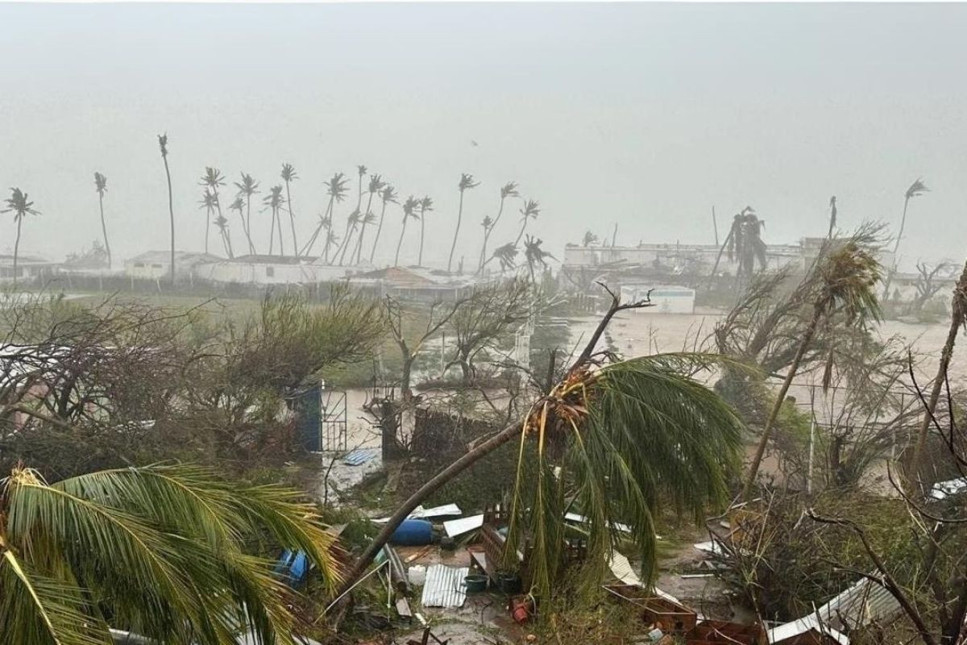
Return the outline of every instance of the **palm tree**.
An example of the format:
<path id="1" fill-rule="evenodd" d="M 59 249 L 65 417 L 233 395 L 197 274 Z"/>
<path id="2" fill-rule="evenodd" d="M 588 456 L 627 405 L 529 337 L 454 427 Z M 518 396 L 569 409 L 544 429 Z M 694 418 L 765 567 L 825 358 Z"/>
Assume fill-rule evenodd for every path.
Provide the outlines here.
<path id="1" fill-rule="evenodd" d="M 297 501 L 296 494 L 278 486 L 237 486 L 218 481 L 209 471 L 185 466 L 152 466 L 95 472 L 48 484 L 36 471 L 19 466 L 0 482 L 0 616 L 5 642 L 24 645 L 112 643 L 112 628 L 137 631 L 123 635 L 139 642 L 221 645 L 249 632 L 256 642 L 293 643 L 296 618 L 290 608 L 291 596 L 283 582 L 269 574 L 271 563 L 250 552 L 251 544 L 300 550 L 319 568 L 330 589 L 338 582 L 330 550 L 333 540 L 311 505 Z"/>
<path id="2" fill-rule="evenodd" d="M 320 217 L 320 221 L 306 246 L 302 251 L 302 255 L 308 255 L 315 243 L 319 234 L 323 228 L 331 229 L 334 204 L 343 201 L 347 191 L 346 187 L 347 179 L 342 173 L 336 173 L 330 180 L 326 182 L 326 188 L 329 199 L 325 212 Z M 328 261 L 328 242 L 325 253 L 326 260 Z M 349 223 L 347 220 L 347 234 Z M 327 235 L 327 243 L 329 238 Z"/>
<path id="3" fill-rule="evenodd" d="M 532 219 L 536 219 L 541 210 L 538 202 L 534 200 L 527 200 L 520 212 L 522 217 L 521 219 L 522 225 L 518 235 L 514 243 L 515 248 L 520 243 L 529 220 Z"/>
<path id="4" fill-rule="evenodd" d="M 543 250 L 541 246 L 544 241 L 528 234 L 525 240 L 524 251 L 525 259 L 527 263 L 531 282 L 534 283 L 534 269 L 538 264 L 543 268 L 547 267 L 546 258 L 556 259 L 551 253 Z"/>
<path id="5" fill-rule="evenodd" d="M 831 196 L 829 203 L 829 225 L 827 237 L 828 239 L 832 239 L 836 225 L 838 211 L 837 213 L 836 196 Z"/>
<path id="6" fill-rule="evenodd" d="M 255 254 L 255 248 L 251 234 L 251 204 L 253 195 L 259 192 L 259 182 L 255 181 L 252 176 L 246 173 L 241 174 L 242 181 L 234 183 L 239 193 L 236 195 L 244 198 L 245 208 L 245 216 L 243 219 L 243 228 L 248 241 L 249 249 L 249 254 Z"/>
<path id="7" fill-rule="evenodd" d="M 425 234 L 426 213 L 433 210 L 433 200 L 428 196 L 424 196 L 419 200 L 421 229 L 420 234 L 420 243 L 418 259 L 418 266 L 423 266 L 423 254 Z"/>
<path id="8" fill-rule="evenodd" d="M 338 265 L 342 265 L 347 251 L 350 247 L 350 242 L 362 218 L 362 214 L 358 209 L 354 209 L 347 217 L 346 233 L 340 247 L 334 255 L 339 254 L 339 260 Z"/>
<path id="9" fill-rule="evenodd" d="M 337 235 L 330 225 L 326 227 L 326 233 L 324 243 L 324 250 L 323 261 L 329 263 L 329 253 L 331 248 L 338 248 L 338 244 L 339 240 Z M 336 256 L 333 253 L 333 258 Z"/>
<path id="10" fill-rule="evenodd" d="M 715 277 L 722 255 L 727 251 L 730 262 L 738 260 L 738 265 L 736 275 L 737 279 L 743 275 L 751 276 L 754 272 L 755 264 L 758 259 L 761 269 L 766 267 L 766 252 L 767 248 L 761 237 L 761 230 L 764 226 L 764 222 L 757 217 L 754 210 L 751 206 L 747 206 L 741 211 L 734 215 L 732 225 L 719 251 L 710 276 L 710 281 Z"/>
<path id="11" fill-rule="evenodd" d="M 842 314 L 847 325 L 863 326 L 869 319 L 880 320 L 880 310 L 874 289 L 881 276 L 882 269 L 873 252 L 860 241 L 868 237 L 868 230 L 862 230 L 830 252 L 826 248 L 822 249 L 814 270 L 818 272 L 819 286 L 813 304 L 810 321 L 801 338 L 795 355 L 789 367 L 764 428 L 743 489 L 742 499 L 748 500 L 752 489 L 773 428 L 791 384 L 821 322 L 828 321 L 836 314 Z M 827 375 L 832 367 L 831 362 L 827 367 Z M 824 247 L 829 247 L 833 242 L 827 241 Z M 825 386 L 829 378 L 824 378 Z"/>
<path id="12" fill-rule="evenodd" d="M 240 219 L 241 225 L 244 233 L 246 231 L 245 220 L 245 201 L 242 196 L 237 196 L 229 206 L 229 209 L 237 212 Z M 249 250 L 252 251 L 252 246 L 250 238 L 248 238 L 248 242 Z M 245 233 L 247 238 L 249 236 Z"/>
<path id="13" fill-rule="evenodd" d="M 287 210 L 289 214 L 292 237 L 293 255 L 298 256 L 297 236 L 294 221 L 294 210 L 293 212 L 290 190 L 290 183 L 298 179 L 297 173 L 292 165 L 288 163 L 283 163 L 281 172 L 281 176 L 285 185 Z M 281 247 L 281 231 L 280 233 L 280 249 Z"/>
<path id="14" fill-rule="evenodd" d="M 277 185 L 270 188 L 270 193 L 263 200 L 263 204 L 270 210 L 272 218 L 270 236 L 269 255 L 272 255 L 274 248 L 274 242 L 276 227 L 278 227 L 280 250 L 280 255 L 284 255 L 281 222 L 281 215 L 280 211 L 284 207 L 285 199 L 282 195 L 283 185 Z"/>
<path id="15" fill-rule="evenodd" d="M 474 180 L 473 176 L 467 173 L 463 173 L 459 182 L 458 187 L 460 195 L 458 215 L 454 236 L 448 261 L 447 270 L 448 274 L 452 269 L 452 263 L 462 221 L 462 215 L 464 199 L 464 194 L 466 190 L 475 188 L 480 183 Z"/>
<path id="16" fill-rule="evenodd" d="M 358 188 L 357 197 L 357 204 L 356 209 L 361 211 L 361 202 L 363 194 L 363 179 L 366 175 L 368 171 L 367 167 L 364 165 L 357 165 Z"/>
<path id="17" fill-rule="evenodd" d="M 409 195 L 402 205 L 403 217 L 401 233 L 398 243 L 394 262 L 394 266 L 399 266 L 399 257 L 400 251 L 404 237 L 408 219 L 413 218 L 420 218 L 415 212 L 420 203 L 413 195 Z"/>
<path id="18" fill-rule="evenodd" d="M 158 135 L 158 141 L 161 154 L 163 161 L 167 181 L 170 227 L 170 278 L 173 285 L 175 281 L 175 229 L 173 209 L 173 197 L 170 172 L 167 157 L 168 153 L 167 146 L 167 134 Z"/>
<path id="19" fill-rule="evenodd" d="M 386 184 L 380 192 L 382 206 L 376 233 L 371 251 L 370 261 L 371 265 L 374 261 L 375 253 L 381 233 L 384 221 L 385 213 L 388 203 L 398 203 L 397 199 L 397 195 L 392 185 Z"/>
<path id="20" fill-rule="evenodd" d="M 517 473 L 505 553 L 514 555 L 527 534 L 531 553 L 529 559 L 535 592 L 546 598 L 556 583 L 561 582 L 566 512 L 573 510 L 589 518 L 583 530 L 588 549 L 589 583 L 595 583 L 605 568 L 617 540 L 615 522 L 629 523 L 646 579 L 652 580 L 656 551 L 654 520 L 661 500 L 700 519 L 711 505 L 722 505 L 727 498 L 729 474 L 737 467 L 743 424 L 722 399 L 686 374 L 708 361 L 683 355 L 660 355 L 612 363 L 595 349 L 609 321 L 617 312 L 635 305 L 620 305 L 616 297 L 581 355 L 561 380 L 533 405 L 523 420 L 512 423 L 439 472 L 402 504 L 359 558 L 343 584 L 343 589 L 354 582 L 404 519 L 429 496 L 461 472 L 513 439 L 520 443 Z"/>
<path id="21" fill-rule="evenodd" d="M 209 251 L 209 235 L 210 225 L 215 216 L 217 199 L 213 193 L 206 187 L 203 191 L 203 195 L 202 199 L 199 203 L 201 208 L 206 210 L 205 252 L 207 254 Z"/>
<path id="22" fill-rule="evenodd" d="M 500 188 L 500 198 L 498 212 L 495 218 L 491 220 L 488 216 L 483 222 L 490 222 L 484 224 L 484 239 L 478 265 L 478 272 L 482 269 L 486 259 L 486 252 L 488 243 L 490 236 L 494 229 L 500 221 L 507 197 L 519 197 L 518 186 L 516 182 L 510 181 Z"/>
<path id="23" fill-rule="evenodd" d="M 491 257 L 485 262 L 485 266 L 494 259 L 498 260 L 502 271 L 506 271 L 515 267 L 518 250 L 513 243 L 507 243 L 495 249 Z"/>
<path id="24" fill-rule="evenodd" d="M 886 300 L 889 296 L 889 290 L 893 275 L 896 271 L 898 263 L 898 251 L 905 227 L 905 221 L 909 202 L 913 198 L 921 195 L 925 192 L 929 192 L 929 188 L 922 182 L 922 178 L 919 178 L 913 182 L 907 190 L 905 195 L 899 231 L 895 241 L 892 266 L 884 282 L 883 299 Z"/>
<path id="25" fill-rule="evenodd" d="M 223 247 L 228 258 L 233 258 L 234 256 L 231 243 L 230 234 L 228 227 L 228 221 L 220 212 L 215 219 L 214 222 L 219 231 L 223 243 Z"/>
<path id="26" fill-rule="evenodd" d="M 489 233 L 493 228 L 495 220 L 488 215 L 483 218 L 481 223 L 484 233 L 480 257 L 478 261 L 478 267 L 477 274 L 481 273 L 484 267 L 485 261 L 485 255 Z"/>
<path id="27" fill-rule="evenodd" d="M 382 180 L 381 175 L 375 174 L 370 176 L 368 187 L 369 196 L 365 213 L 360 219 L 359 235 L 356 248 L 351 254 L 350 263 L 354 264 L 358 264 L 361 258 L 361 253 L 363 245 L 365 230 L 368 225 L 376 221 L 375 214 L 372 213 L 371 207 L 374 196 L 380 192 L 386 184 Z"/>
<path id="28" fill-rule="evenodd" d="M 225 185 L 224 177 L 218 168 L 211 167 L 206 167 L 203 175 L 200 181 L 200 185 L 205 186 L 211 194 L 218 217 L 224 219 L 220 204 L 220 200 L 218 188 Z M 208 231 L 206 227 L 206 252 L 208 247 L 207 240 Z M 227 237 L 227 228 L 223 234 Z M 226 249 L 230 248 L 230 239 L 229 244 Z M 226 225 L 228 220 L 225 220 Z"/>
<path id="29" fill-rule="evenodd" d="M 18 272 L 19 244 L 21 239 L 22 225 L 23 219 L 28 215 L 39 215 L 40 213 L 33 208 L 34 202 L 30 201 L 27 193 L 23 192 L 20 188 L 11 188 L 11 196 L 5 200 L 6 208 L 0 212 L 5 213 L 13 213 L 17 226 L 17 231 L 14 249 L 13 260 L 13 286 L 16 287 Z"/>
<path id="30" fill-rule="evenodd" d="M 586 248 L 595 244 L 599 243 L 599 237 L 595 234 L 589 230 L 585 232 L 584 236 L 582 238 L 582 246 Z"/>
<path id="31" fill-rule="evenodd" d="M 106 228 L 106 224 L 104 215 L 103 202 L 104 193 L 107 192 L 106 183 L 106 177 L 99 172 L 95 172 L 94 176 L 96 191 L 99 197 L 99 202 L 100 216 L 102 227 L 102 232 L 104 240 L 106 253 L 107 253 L 109 269 L 112 269 L 112 258 L 111 251 Z"/>

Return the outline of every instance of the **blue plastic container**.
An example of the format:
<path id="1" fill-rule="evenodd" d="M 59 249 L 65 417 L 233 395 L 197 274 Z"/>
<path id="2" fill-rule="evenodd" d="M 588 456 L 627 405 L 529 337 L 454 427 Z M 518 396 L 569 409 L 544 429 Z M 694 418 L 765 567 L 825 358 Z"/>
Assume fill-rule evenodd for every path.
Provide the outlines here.
<path id="1" fill-rule="evenodd" d="M 392 535 L 389 541 L 393 544 L 405 546 L 420 546 L 432 543 L 432 523 L 426 520 L 418 519 L 408 519 L 403 521 Z"/>

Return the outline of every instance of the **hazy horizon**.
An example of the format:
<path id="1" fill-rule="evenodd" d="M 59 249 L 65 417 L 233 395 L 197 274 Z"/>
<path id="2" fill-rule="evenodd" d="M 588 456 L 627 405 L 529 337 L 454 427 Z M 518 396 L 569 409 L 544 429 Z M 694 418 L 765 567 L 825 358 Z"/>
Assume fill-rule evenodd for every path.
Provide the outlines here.
<path id="1" fill-rule="evenodd" d="M 566 242 L 578 242 L 586 229 L 604 237 L 618 223 L 618 243 L 713 243 L 711 208 L 715 207 L 722 237 L 734 213 L 750 203 L 765 221 L 764 241 L 783 244 L 826 233 L 828 197 L 837 195 L 841 229 L 874 218 L 897 228 L 906 188 L 920 176 L 932 191 L 912 201 L 901 251 L 904 269 L 918 260 L 964 259 L 967 236 L 967 87 L 967 5 L 855 4 L 366 4 L 309 5 L 1 4 L 3 72 L 0 188 L 21 187 L 43 214 L 25 222 L 20 252 L 60 259 L 101 237 L 93 172 L 107 175 L 106 216 L 115 263 L 140 251 L 168 248 L 167 192 L 156 135 L 168 132 L 178 249 L 202 250 L 205 224 L 198 181 L 206 165 L 219 167 L 231 183 L 245 170 L 261 182 L 262 198 L 278 179 L 282 162 L 293 163 L 300 176 L 291 191 L 302 243 L 308 238 L 326 201 L 323 182 L 337 171 L 350 175 L 350 195 L 335 212 L 338 233 L 355 203 L 355 166 L 362 163 L 394 185 L 400 197 L 430 195 L 436 204 L 427 222 L 427 258 L 444 266 L 455 224 L 460 173 L 472 173 L 482 184 L 467 195 L 457 256 L 474 266 L 480 250 L 482 217 L 496 214 L 499 186 L 517 180 L 523 197 L 539 200 L 543 211 L 531 230 L 558 259 Z M 392 261 L 402 214 L 397 205 L 388 212 L 378 255 Z M 519 204 L 507 208 L 489 249 L 517 237 Z M 267 250 L 269 215 L 252 208 L 260 253 Z M 12 248 L 15 224 L 8 213 L 0 218 L 0 253 Z M 419 227 L 409 225 L 401 261 L 415 262 Z M 226 212 L 237 251 L 243 238 L 236 218 Z M 213 228 L 210 248 L 221 251 Z"/>

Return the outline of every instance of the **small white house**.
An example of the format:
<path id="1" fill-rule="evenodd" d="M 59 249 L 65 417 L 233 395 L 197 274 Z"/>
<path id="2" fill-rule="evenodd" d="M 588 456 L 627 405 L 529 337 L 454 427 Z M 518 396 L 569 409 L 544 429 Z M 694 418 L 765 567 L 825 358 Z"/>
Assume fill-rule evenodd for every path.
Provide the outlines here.
<path id="1" fill-rule="evenodd" d="M 651 290 L 650 297 L 653 306 L 636 310 L 637 312 L 679 314 L 690 314 L 694 313 L 696 293 L 694 289 L 678 286 L 660 286 L 633 284 L 621 286 L 621 300 L 626 303 L 644 300 Z"/>
<path id="2" fill-rule="evenodd" d="M 150 251 L 128 259 L 124 263 L 126 275 L 132 278 L 157 280 L 166 277 L 170 274 L 170 264 L 171 256 L 170 251 Z M 217 256 L 204 253 L 175 251 L 175 272 L 177 279 L 191 276 L 199 265 L 220 261 Z"/>
<path id="3" fill-rule="evenodd" d="M 60 264 L 35 256 L 17 256 L 17 279 L 29 281 L 38 278 L 51 277 L 56 271 Z M 13 255 L 1 254 L 0 259 L 0 281 L 10 281 L 14 280 Z"/>
<path id="4" fill-rule="evenodd" d="M 317 263 L 315 258 L 271 255 L 246 255 L 230 259 L 220 259 L 199 265 L 195 273 L 195 277 L 221 283 L 256 284 L 264 285 L 287 284 L 303 284 L 336 281 L 363 270 L 362 268 L 329 265 Z"/>

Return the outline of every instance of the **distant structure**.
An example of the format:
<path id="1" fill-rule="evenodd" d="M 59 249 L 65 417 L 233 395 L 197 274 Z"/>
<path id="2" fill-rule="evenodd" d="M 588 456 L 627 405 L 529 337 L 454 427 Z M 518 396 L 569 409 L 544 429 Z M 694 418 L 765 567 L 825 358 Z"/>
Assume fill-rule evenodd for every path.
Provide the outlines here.
<path id="1" fill-rule="evenodd" d="M 17 279 L 27 282 L 39 279 L 44 279 L 54 276 L 61 264 L 36 256 L 19 255 L 17 259 Z M 6 282 L 13 281 L 14 277 L 13 266 L 13 255 L 0 254 L 0 281 Z"/>
<path id="2" fill-rule="evenodd" d="M 143 279 L 158 280 L 170 275 L 170 251 L 149 251 L 128 259 L 124 263 L 125 274 L 134 279 Z M 203 253 L 176 251 L 175 256 L 175 272 L 177 278 L 185 278 L 194 277 L 196 268 L 203 264 L 215 262 L 221 260 L 216 256 Z"/>
<path id="3" fill-rule="evenodd" d="M 337 281 L 369 269 L 369 267 L 354 266 L 350 267 L 320 263 L 317 258 L 311 258 L 275 255 L 246 255 L 230 259 L 218 259 L 200 264 L 195 271 L 195 277 L 217 283 L 231 283 L 257 285 L 300 284 L 310 284 Z"/>

